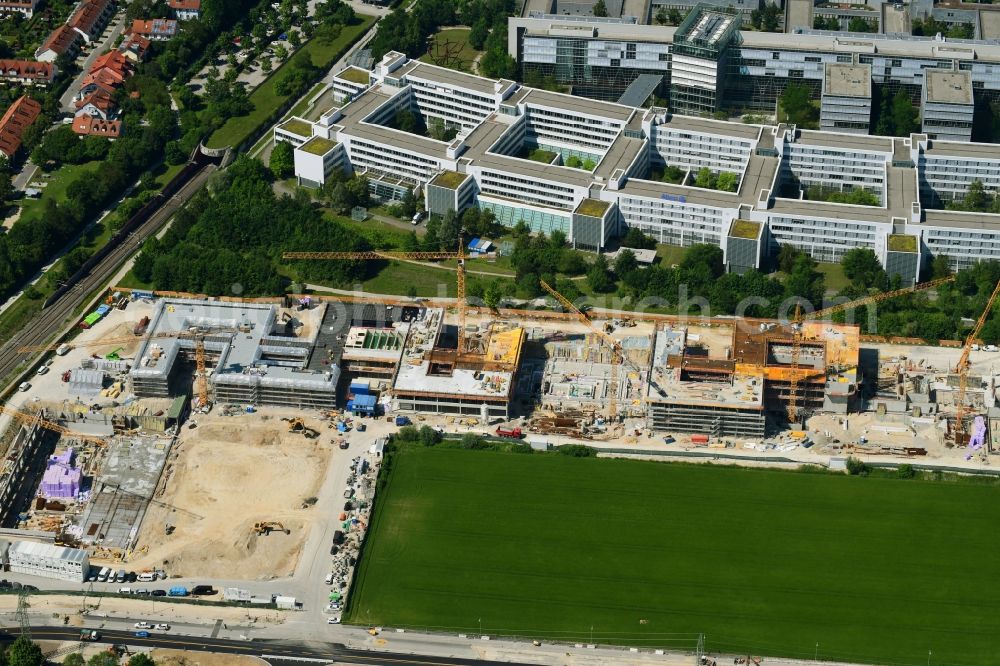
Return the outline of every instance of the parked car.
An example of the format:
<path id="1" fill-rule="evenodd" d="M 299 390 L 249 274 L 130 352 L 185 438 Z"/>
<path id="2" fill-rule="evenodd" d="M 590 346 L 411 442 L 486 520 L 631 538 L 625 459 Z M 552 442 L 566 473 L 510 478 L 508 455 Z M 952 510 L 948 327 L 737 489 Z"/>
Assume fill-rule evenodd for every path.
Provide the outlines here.
<path id="1" fill-rule="evenodd" d="M 161 589 L 155 589 L 151 591 L 151 596 L 166 596 L 166 591 Z"/>
<path id="2" fill-rule="evenodd" d="M 334 625 L 340 624 L 341 621 L 339 616 L 334 616 L 336 617 L 331 617 L 327 619 L 327 624 Z"/>
<path id="3" fill-rule="evenodd" d="M 143 630 L 141 631 L 136 631 L 134 635 L 139 638 L 149 638 L 150 636 L 150 632 Z"/>
<path id="4" fill-rule="evenodd" d="M 41 365 L 36 371 L 36 375 L 44 375 L 49 372 L 49 367 L 45 365 Z"/>
<path id="5" fill-rule="evenodd" d="M 165 623 L 157 623 L 154 627 L 155 630 L 162 631 L 169 631 L 170 629 L 170 625 Z"/>
<path id="6" fill-rule="evenodd" d="M 134 624 L 134 628 L 139 629 L 149 629 L 153 626 L 151 624 L 145 621 L 141 621 Z"/>

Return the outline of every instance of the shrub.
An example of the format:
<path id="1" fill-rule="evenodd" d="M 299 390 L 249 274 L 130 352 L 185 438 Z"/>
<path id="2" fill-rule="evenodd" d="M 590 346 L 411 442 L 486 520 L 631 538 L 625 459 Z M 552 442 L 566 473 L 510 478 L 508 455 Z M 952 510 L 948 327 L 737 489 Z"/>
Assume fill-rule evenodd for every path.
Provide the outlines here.
<path id="1" fill-rule="evenodd" d="M 865 463 L 859 459 L 852 456 L 847 459 L 846 467 L 848 472 L 850 475 L 861 476 L 867 476 L 870 471 L 870 467 Z"/>
<path id="2" fill-rule="evenodd" d="M 597 451 L 595 448 L 580 444 L 572 444 L 557 447 L 558 454 L 574 457 L 597 457 Z"/>
<path id="3" fill-rule="evenodd" d="M 902 479 L 913 479 L 916 475 L 916 471 L 912 465 L 908 464 L 903 464 L 898 467 L 897 472 L 898 477 Z"/>
<path id="4" fill-rule="evenodd" d="M 462 436 L 461 443 L 462 448 L 473 450 L 484 450 L 490 448 L 489 443 L 485 441 L 482 437 L 474 433 L 467 433 Z"/>
<path id="5" fill-rule="evenodd" d="M 425 446 L 433 446 L 439 443 L 442 439 L 442 435 L 438 430 L 426 425 L 420 428 L 418 432 L 419 441 Z"/>

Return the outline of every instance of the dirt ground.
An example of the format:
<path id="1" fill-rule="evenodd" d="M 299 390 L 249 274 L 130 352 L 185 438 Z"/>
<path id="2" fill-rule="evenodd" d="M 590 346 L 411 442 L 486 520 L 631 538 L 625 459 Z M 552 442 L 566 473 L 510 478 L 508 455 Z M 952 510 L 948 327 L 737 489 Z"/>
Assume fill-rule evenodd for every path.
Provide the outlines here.
<path id="1" fill-rule="evenodd" d="M 149 654 L 158 666 L 256 666 L 268 663 L 256 657 L 240 655 L 208 653 L 165 649 L 155 649 Z"/>
<path id="2" fill-rule="evenodd" d="M 306 424 L 321 430 L 321 437 L 314 440 L 287 431 L 287 425 L 279 419 L 245 415 L 237 421 L 221 416 L 197 416 L 198 428 L 182 430 L 182 439 L 171 452 L 156 499 L 180 510 L 151 504 L 143 523 L 130 564 L 131 569 L 162 568 L 172 575 L 264 580 L 293 574 L 303 544 L 310 527 L 315 508 L 302 508 L 303 500 L 317 496 L 331 451 L 331 438 L 317 420 Z M 277 531 L 265 536 L 253 536 L 251 528 L 257 521 L 279 521 L 290 531 L 290 535 Z M 167 523 L 175 527 L 171 535 L 164 534 Z"/>

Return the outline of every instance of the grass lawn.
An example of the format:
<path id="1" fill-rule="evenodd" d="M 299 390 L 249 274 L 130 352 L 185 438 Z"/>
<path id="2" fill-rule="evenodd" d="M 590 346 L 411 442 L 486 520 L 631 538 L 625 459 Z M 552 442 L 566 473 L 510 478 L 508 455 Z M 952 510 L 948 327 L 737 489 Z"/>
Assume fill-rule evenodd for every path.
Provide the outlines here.
<path id="1" fill-rule="evenodd" d="M 825 286 L 828 291 L 833 291 L 838 292 L 850 285 L 850 280 L 845 276 L 842 265 L 838 263 L 829 263 L 817 262 L 817 270 L 824 275 L 825 281 Z"/>
<path id="2" fill-rule="evenodd" d="M 405 295 L 411 285 L 415 288 L 417 297 L 455 297 L 457 293 L 457 279 L 455 271 L 431 265 L 419 265 L 406 262 L 392 262 L 374 277 L 362 283 L 365 291 L 379 293 Z M 485 285 L 496 279 L 504 279 L 499 277 L 467 275 L 466 286 L 468 292 L 474 283 L 481 282 Z"/>
<path id="3" fill-rule="evenodd" d="M 468 42 L 470 29 L 445 29 L 430 38 L 433 40 L 433 46 L 429 47 L 428 52 L 418 59 L 421 61 L 466 72 L 472 72 L 472 66 L 474 61 L 482 52 L 471 47 Z"/>
<path id="4" fill-rule="evenodd" d="M 868 478 L 755 469 L 474 451 L 451 448 L 408 447 L 394 457 L 380 489 L 365 551 L 345 619 L 356 624 L 436 628 L 441 631 L 507 634 L 582 642 L 609 642 L 643 646 L 691 647 L 690 637 L 704 631 L 707 651 L 812 658 L 818 642 L 820 658 L 874 663 L 923 663 L 931 649 L 935 664 L 992 663 L 1000 643 L 988 619 L 1000 611 L 1000 582 L 987 563 L 1000 544 L 992 513 L 975 508 L 988 505 L 998 489 L 982 483 Z"/>
<path id="5" fill-rule="evenodd" d="M 291 58 L 276 71 L 250 94 L 250 100 L 255 108 L 248 115 L 230 118 L 208 138 L 207 144 L 208 148 L 221 148 L 227 146 L 237 146 L 261 125 L 289 98 L 275 94 L 274 83 L 291 60 Z M 344 27 L 337 38 L 329 41 L 313 39 L 308 41 L 301 50 L 309 53 L 314 64 L 324 70 L 360 35 L 367 31 L 374 20 L 373 16 L 358 14 L 359 23 Z M 311 89 L 307 96 L 313 94 Z"/>
<path id="6" fill-rule="evenodd" d="M 64 165 L 49 174 L 50 178 L 46 179 L 42 178 L 43 173 L 39 168 L 31 182 L 48 183 L 44 188 L 40 188 L 42 193 L 38 199 L 32 199 L 26 198 L 21 201 L 22 211 L 21 216 L 16 224 L 20 224 L 40 214 L 44 207 L 46 200 L 51 199 L 58 202 L 65 200 L 66 189 L 77 177 L 82 172 L 93 169 L 102 163 L 98 161 L 92 161 L 77 165 Z M 33 187 L 29 182 L 28 187 Z"/>
<path id="7" fill-rule="evenodd" d="M 657 255 L 660 259 L 660 264 L 667 268 L 675 264 L 680 264 L 684 257 L 688 248 L 684 247 L 665 244 L 658 244 L 656 248 Z"/>

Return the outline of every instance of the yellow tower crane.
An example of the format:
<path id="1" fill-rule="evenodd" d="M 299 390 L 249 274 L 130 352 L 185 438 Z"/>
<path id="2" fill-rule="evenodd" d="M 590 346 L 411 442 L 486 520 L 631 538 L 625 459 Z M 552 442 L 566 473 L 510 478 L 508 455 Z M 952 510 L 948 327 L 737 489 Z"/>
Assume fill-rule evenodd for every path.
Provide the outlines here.
<path id="1" fill-rule="evenodd" d="M 460 233 L 458 240 L 458 248 L 456 252 L 440 251 L 398 251 L 376 250 L 356 252 L 283 252 L 282 259 L 329 260 L 386 260 L 399 259 L 419 261 L 427 261 L 457 259 L 456 275 L 457 281 L 456 299 L 459 319 L 457 341 L 457 355 L 465 352 L 465 333 L 467 310 L 465 299 L 466 284 L 465 261 L 468 257 L 465 255 L 463 238 Z"/>
<path id="2" fill-rule="evenodd" d="M 788 405 L 788 417 L 790 423 L 794 422 L 798 415 L 798 406 L 799 362 L 801 353 L 802 331 L 802 324 L 806 321 L 815 321 L 844 310 L 868 305 L 885 301 L 903 295 L 935 287 L 954 281 L 956 277 L 952 275 L 908 287 L 872 295 L 826 308 L 803 315 L 797 304 L 795 317 L 792 323 L 792 344 L 790 386 Z"/>
<path id="3" fill-rule="evenodd" d="M 972 346 L 978 338 L 997 298 L 1000 293 L 1000 282 L 998 282 L 993 291 L 983 311 L 980 315 L 973 329 L 967 337 L 959 360 L 955 367 L 955 371 L 958 375 L 959 381 L 959 390 L 956 405 L 956 420 L 954 432 L 955 445 L 961 445 L 965 430 L 964 420 L 968 410 L 965 402 L 970 364 L 969 357 Z"/>
<path id="4" fill-rule="evenodd" d="M 40 426 L 48 430 L 58 433 L 63 436 L 69 437 L 84 441 L 103 447 L 106 443 L 105 439 L 97 436 L 85 434 L 73 431 L 52 421 L 47 420 L 41 417 L 40 414 L 33 414 L 19 411 L 9 407 L 4 406 L 0 406 L 0 413 L 8 414 L 15 419 L 26 425 L 30 425 L 36 423 Z"/>

